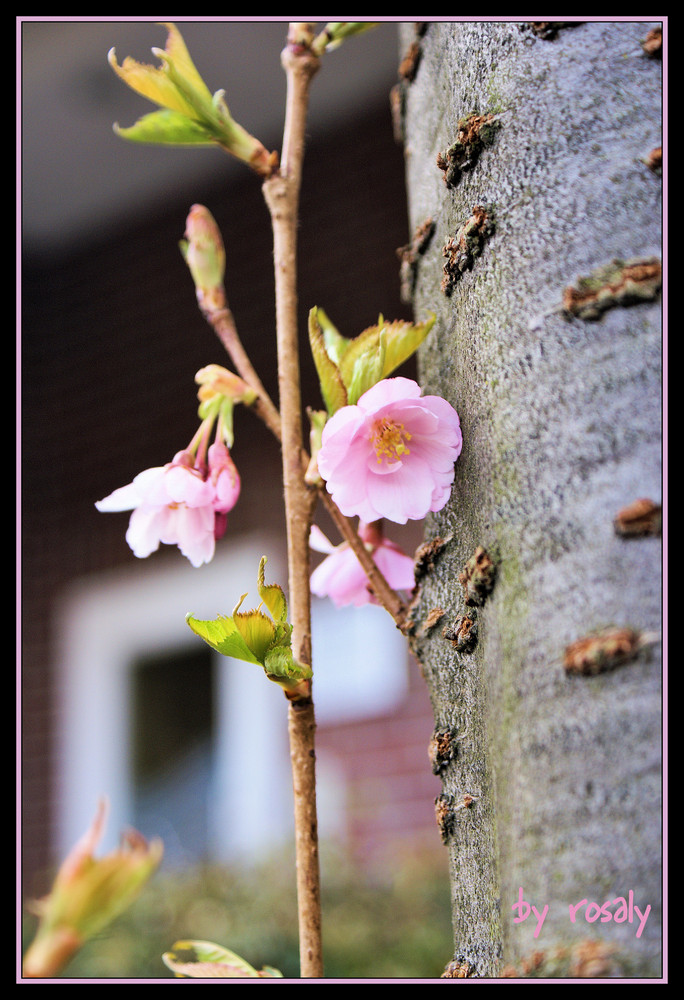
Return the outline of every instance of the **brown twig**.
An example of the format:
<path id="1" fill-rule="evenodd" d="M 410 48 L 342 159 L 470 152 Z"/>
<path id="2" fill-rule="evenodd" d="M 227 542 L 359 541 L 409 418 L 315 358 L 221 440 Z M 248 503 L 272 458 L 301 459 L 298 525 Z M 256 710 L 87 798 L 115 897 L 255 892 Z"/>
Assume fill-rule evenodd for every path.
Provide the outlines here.
<path id="1" fill-rule="evenodd" d="M 226 302 L 221 308 L 202 311 L 205 317 L 214 330 L 234 364 L 238 374 L 258 395 L 252 407 L 277 438 L 281 439 L 281 421 L 279 412 L 266 391 L 243 346 L 238 334 L 233 315 Z"/>
<path id="2" fill-rule="evenodd" d="M 273 232 L 281 434 L 288 556 L 288 568 L 293 650 L 296 660 L 304 665 L 311 665 L 311 605 L 309 575 L 309 535 L 316 494 L 304 481 L 297 311 L 297 232 L 300 184 L 310 81 L 318 67 L 318 60 L 303 45 L 293 45 L 291 24 L 289 43 L 281 56 L 287 79 L 287 104 L 280 172 L 264 182 L 263 193 L 270 212 Z M 323 965 L 321 930 L 320 875 L 316 811 L 315 755 L 315 722 L 313 702 L 310 698 L 292 702 L 289 707 L 289 735 L 293 776 L 300 956 L 300 975 L 304 978 L 323 978 Z"/>

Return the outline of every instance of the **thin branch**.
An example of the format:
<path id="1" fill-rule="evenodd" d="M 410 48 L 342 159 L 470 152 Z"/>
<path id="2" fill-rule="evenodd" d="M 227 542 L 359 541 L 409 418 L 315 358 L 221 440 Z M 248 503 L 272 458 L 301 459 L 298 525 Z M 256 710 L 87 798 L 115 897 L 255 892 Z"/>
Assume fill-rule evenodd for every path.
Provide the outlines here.
<path id="1" fill-rule="evenodd" d="M 232 312 L 226 304 L 220 308 L 202 311 L 205 317 L 214 330 L 234 364 L 239 375 L 257 394 L 257 400 L 251 405 L 254 410 L 280 441 L 281 435 L 281 421 L 279 412 L 267 393 L 240 340 Z"/>
<path id="2" fill-rule="evenodd" d="M 273 231 L 281 438 L 288 555 L 289 601 L 291 612 L 293 653 L 302 665 L 311 665 L 311 602 L 309 576 L 309 536 L 316 494 L 305 482 L 304 475 L 297 311 L 297 231 L 301 174 L 310 81 L 318 66 L 318 60 L 302 48 L 289 45 L 283 52 L 282 61 L 287 77 L 287 101 L 281 172 L 264 182 L 263 193 L 270 212 Z M 289 735 L 293 777 L 299 923 L 300 971 L 302 978 L 323 978 L 323 965 L 321 930 L 320 879 L 316 806 L 314 705 L 312 699 L 298 699 L 289 705 Z"/>

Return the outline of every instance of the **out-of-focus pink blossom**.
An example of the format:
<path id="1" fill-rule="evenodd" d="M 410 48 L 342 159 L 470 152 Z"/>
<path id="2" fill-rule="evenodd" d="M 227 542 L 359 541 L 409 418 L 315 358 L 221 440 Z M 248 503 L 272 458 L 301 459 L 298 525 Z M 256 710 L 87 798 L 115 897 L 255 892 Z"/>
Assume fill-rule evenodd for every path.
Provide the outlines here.
<path id="1" fill-rule="evenodd" d="M 352 605 L 358 607 L 369 603 L 378 604 L 377 600 L 370 589 L 366 574 L 350 546 L 345 542 L 335 547 L 315 524 L 311 529 L 310 544 L 312 549 L 326 554 L 327 558 L 312 572 L 310 583 L 312 593 L 320 597 L 329 597 L 337 607 Z M 414 587 L 414 561 L 392 542 L 384 537 L 378 526 L 359 524 L 359 533 L 379 569 L 393 589 L 409 591 Z"/>
<path id="2" fill-rule="evenodd" d="M 213 559 L 216 539 L 221 537 L 226 528 L 226 513 L 235 505 L 240 491 L 240 480 L 227 448 L 223 444 L 209 447 L 209 464 L 206 475 L 192 465 L 193 457 L 189 452 L 180 452 L 165 466 L 148 469 L 136 476 L 131 483 L 118 489 L 95 505 L 100 512 L 132 511 L 125 539 L 135 555 L 143 559 L 157 550 L 160 544 L 176 545 L 196 568 Z"/>
<path id="3" fill-rule="evenodd" d="M 397 377 L 380 381 L 360 397 L 356 405 L 341 407 L 327 422 L 323 430 L 321 448 L 318 454 L 318 469 L 339 509 L 347 516 L 358 516 L 361 521 L 368 523 L 384 518 L 403 524 L 409 519 L 421 519 L 430 511 L 439 511 L 448 501 L 454 477 L 454 464 L 462 449 L 462 437 L 458 413 L 445 399 L 435 396 L 421 396 L 420 386 L 412 380 Z"/>

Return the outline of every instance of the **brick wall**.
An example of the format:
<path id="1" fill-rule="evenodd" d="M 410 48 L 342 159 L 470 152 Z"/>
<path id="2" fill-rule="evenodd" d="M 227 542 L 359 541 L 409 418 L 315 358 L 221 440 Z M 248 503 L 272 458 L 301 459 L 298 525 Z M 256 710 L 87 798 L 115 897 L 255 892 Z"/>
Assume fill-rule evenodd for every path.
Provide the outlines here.
<path id="1" fill-rule="evenodd" d="M 420 851 L 438 851 L 441 845 L 435 820 L 434 800 L 442 788 L 439 779 L 432 774 L 428 758 L 428 745 L 434 725 L 426 689 L 417 664 L 411 662 L 408 692 L 403 702 L 390 714 L 359 722 L 321 727 L 318 743 L 322 755 L 333 758 L 346 778 L 346 838 L 358 863 L 371 867 L 381 867 L 398 854 L 410 854 Z"/>

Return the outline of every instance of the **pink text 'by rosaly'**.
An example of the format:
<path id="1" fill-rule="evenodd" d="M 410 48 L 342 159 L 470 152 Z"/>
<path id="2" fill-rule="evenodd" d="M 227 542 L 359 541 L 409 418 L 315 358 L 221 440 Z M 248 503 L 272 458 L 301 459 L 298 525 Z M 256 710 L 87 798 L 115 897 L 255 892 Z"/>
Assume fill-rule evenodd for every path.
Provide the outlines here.
<path id="1" fill-rule="evenodd" d="M 602 923 L 613 921 L 618 924 L 627 922 L 631 925 L 637 923 L 636 937 L 640 938 L 646 924 L 651 908 L 650 904 L 642 911 L 634 902 L 634 892 L 630 889 L 627 897 L 621 896 L 606 901 L 601 904 L 591 901 L 585 898 L 574 904 L 569 904 L 568 909 L 570 920 L 573 924 L 582 919 L 591 924 L 598 920 Z M 540 910 L 524 899 L 522 886 L 520 888 L 517 902 L 511 908 L 518 913 L 513 919 L 515 924 L 523 922 L 533 915 L 536 925 L 533 934 L 535 940 L 539 935 L 549 909 L 548 903 Z"/>

